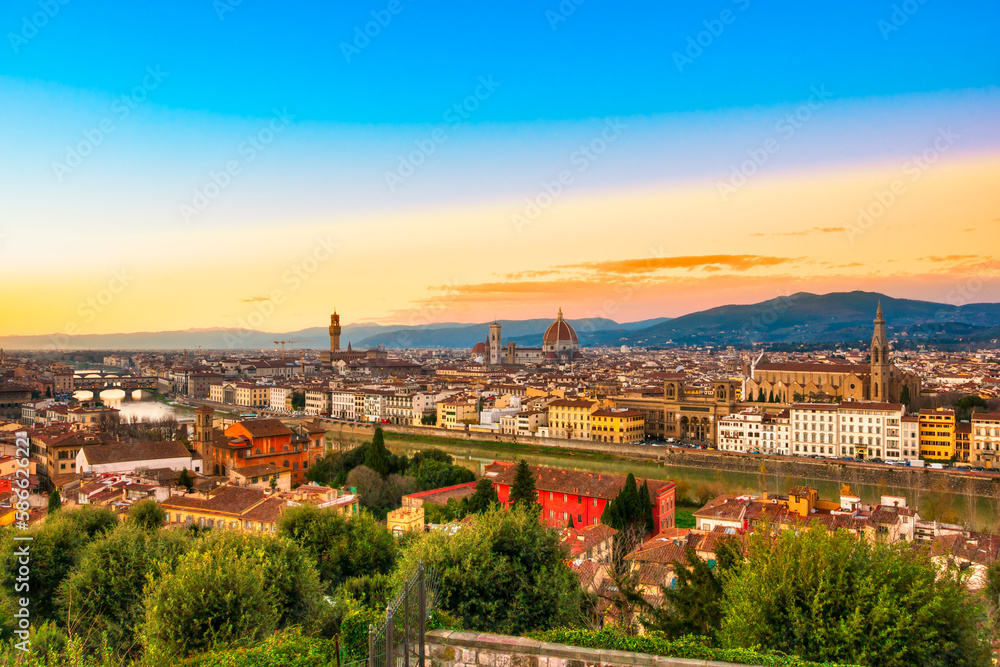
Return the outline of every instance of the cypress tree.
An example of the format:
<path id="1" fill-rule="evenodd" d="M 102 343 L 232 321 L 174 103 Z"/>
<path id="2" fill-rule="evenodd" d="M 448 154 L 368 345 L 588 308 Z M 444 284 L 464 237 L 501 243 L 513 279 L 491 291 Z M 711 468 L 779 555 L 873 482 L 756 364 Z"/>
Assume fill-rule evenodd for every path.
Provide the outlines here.
<path id="1" fill-rule="evenodd" d="M 517 469 L 510 493 L 509 502 L 512 506 L 528 506 L 537 505 L 537 497 L 534 477 L 526 461 L 522 459 L 518 464 Z"/>

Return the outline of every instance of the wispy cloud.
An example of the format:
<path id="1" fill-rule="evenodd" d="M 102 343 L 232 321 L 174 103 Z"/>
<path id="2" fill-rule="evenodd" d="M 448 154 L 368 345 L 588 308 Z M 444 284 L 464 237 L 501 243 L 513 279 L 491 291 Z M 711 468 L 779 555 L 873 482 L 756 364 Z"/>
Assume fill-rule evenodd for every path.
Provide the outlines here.
<path id="1" fill-rule="evenodd" d="M 696 256 L 654 257 L 573 264 L 556 267 L 563 269 L 582 269 L 601 275 L 623 275 L 646 274 L 673 269 L 689 270 L 700 269 L 710 271 L 718 271 L 724 268 L 739 271 L 760 267 L 770 267 L 798 261 L 794 258 L 753 255 L 701 255 Z"/>
<path id="2" fill-rule="evenodd" d="M 749 234 L 753 237 L 798 237 L 819 234 L 842 233 L 845 231 L 845 227 L 815 227 L 810 229 L 788 232 L 782 232 L 766 233 L 760 232 Z"/>
<path id="3" fill-rule="evenodd" d="M 253 297 L 245 298 L 240 299 L 241 302 L 246 303 L 251 303 L 267 301 L 270 299 L 268 297 L 258 296 Z"/>

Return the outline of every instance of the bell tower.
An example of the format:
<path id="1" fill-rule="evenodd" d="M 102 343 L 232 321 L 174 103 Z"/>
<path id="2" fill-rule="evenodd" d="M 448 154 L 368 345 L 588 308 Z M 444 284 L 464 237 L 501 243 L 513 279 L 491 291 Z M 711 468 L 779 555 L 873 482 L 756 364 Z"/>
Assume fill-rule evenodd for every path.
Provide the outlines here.
<path id="1" fill-rule="evenodd" d="M 331 317 L 331 323 L 329 327 L 330 343 L 330 350 L 332 354 L 340 351 L 340 345 L 341 327 L 339 314 L 335 310 Z"/>
<path id="2" fill-rule="evenodd" d="M 502 327 L 500 323 L 495 321 L 489 325 L 489 343 L 487 365 L 498 365 L 502 364 L 501 349 L 501 331 Z"/>
<path id="3" fill-rule="evenodd" d="M 202 457 L 202 469 L 205 474 L 215 474 L 215 450 L 213 432 L 213 419 L 214 411 L 212 407 L 201 406 L 196 409 L 196 415 L 194 439 L 194 445 L 197 452 Z"/>
<path id="4" fill-rule="evenodd" d="M 869 398 L 873 401 L 886 402 L 890 400 L 889 393 L 890 365 L 888 340 L 887 339 L 885 322 L 880 300 L 874 322 L 875 327 L 871 347 L 871 381 Z"/>

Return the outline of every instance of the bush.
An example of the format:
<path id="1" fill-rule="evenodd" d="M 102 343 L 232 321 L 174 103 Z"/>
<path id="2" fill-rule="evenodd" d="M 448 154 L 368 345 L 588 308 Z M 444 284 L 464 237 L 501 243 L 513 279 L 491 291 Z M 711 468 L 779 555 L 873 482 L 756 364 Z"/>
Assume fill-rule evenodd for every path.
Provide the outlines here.
<path id="1" fill-rule="evenodd" d="M 557 533 L 541 525 L 537 513 L 532 508 L 510 511 L 495 508 L 482 514 L 472 515 L 454 536 L 438 532 L 422 535 L 408 547 L 397 569 L 398 582 L 422 560 L 426 568 L 436 576 L 438 607 L 457 616 L 467 629 L 512 634 L 570 624 L 581 618 L 583 595 L 576 576 L 565 563 L 567 556 Z"/>
<path id="2" fill-rule="evenodd" d="M 385 614 L 373 609 L 363 608 L 347 615 L 341 625 L 341 644 L 350 660 L 362 660 L 368 657 L 369 647 L 368 643 L 369 631 L 369 626 L 378 624 Z"/>
<path id="3" fill-rule="evenodd" d="M 541 641 L 578 647 L 607 650 L 613 650 L 689 659 L 726 662 L 767 667 L 849 667 L 839 666 L 834 663 L 818 663 L 805 661 L 797 657 L 753 648 L 722 649 L 710 647 L 708 638 L 691 636 L 671 640 L 661 633 L 653 632 L 637 636 L 628 634 L 609 624 L 599 631 L 583 629 L 559 629 L 534 633 L 529 636 Z"/>
<path id="4" fill-rule="evenodd" d="M 317 637 L 307 636 L 296 630 L 291 629 L 273 635 L 252 648 L 224 649 L 198 655 L 176 664 L 191 667 L 326 667 L 337 664 L 336 645 L 334 641 Z"/>
<path id="5" fill-rule="evenodd" d="M 397 544 L 391 534 L 368 513 L 364 512 L 348 520 L 342 515 L 326 510 L 306 506 L 286 509 L 279 520 L 278 532 L 303 547 L 318 565 L 320 579 L 331 591 L 351 577 L 391 573 L 397 557 Z"/>
<path id="6" fill-rule="evenodd" d="M 725 647 L 765 646 L 813 660 L 851 661 L 875 667 L 891 667 L 920 664 L 925 667 L 952 666 L 983 666 L 991 664 L 985 611 L 965 589 L 963 575 L 953 568 L 941 569 L 926 554 L 910 545 L 874 543 L 843 531 L 832 533 L 820 526 L 801 534 L 789 530 L 775 539 L 758 534 L 749 540 L 746 560 L 723 574 L 722 623 L 718 638 Z"/>
<path id="7" fill-rule="evenodd" d="M 59 588 L 59 605 L 68 628 L 77 636 L 82 635 L 87 646 L 95 647 L 104 635 L 112 645 L 124 650 L 131 648 L 135 639 L 135 633 L 143 614 L 143 594 L 149 575 L 164 569 L 171 570 L 179 557 L 189 545 L 189 539 L 185 533 L 178 531 L 158 531 L 150 533 L 130 522 L 103 536 L 89 545 L 79 564 Z"/>
<path id="8" fill-rule="evenodd" d="M 128 522 L 146 530 L 157 530 L 161 528 L 165 525 L 167 518 L 166 512 L 159 503 L 153 500 L 144 500 L 135 504 L 130 508 L 129 513 Z"/>
<path id="9" fill-rule="evenodd" d="M 62 622 L 61 615 L 57 613 L 57 590 L 80 560 L 87 545 L 93 540 L 118 525 L 118 518 L 108 510 L 85 506 L 78 509 L 61 511 L 48 517 L 44 522 L 32 527 L 27 534 L 33 537 L 30 548 L 31 591 L 29 608 L 33 624 L 40 624 L 47 620 Z M 0 544 L 0 591 L 15 591 L 16 556 L 15 551 L 22 543 L 4 539 Z"/>
<path id="10" fill-rule="evenodd" d="M 182 557 L 175 572 L 162 575 L 150 587 L 145 599 L 145 618 L 141 632 L 142 642 L 148 657 L 158 660 L 236 645 L 248 646 L 264 638 L 278 627 L 279 612 L 269 598 L 267 587 L 255 560 L 247 557 L 237 557 L 209 551 L 189 553 Z"/>

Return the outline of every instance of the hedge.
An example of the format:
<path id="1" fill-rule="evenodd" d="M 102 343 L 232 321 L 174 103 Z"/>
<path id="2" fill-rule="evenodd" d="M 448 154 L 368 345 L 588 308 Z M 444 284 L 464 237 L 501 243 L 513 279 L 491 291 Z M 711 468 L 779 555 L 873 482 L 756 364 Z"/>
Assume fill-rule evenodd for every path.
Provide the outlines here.
<path id="1" fill-rule="evenodd" d="M 803 660 L 797 657 L 763 650 L 738 648 L 726 649 L 710 647 L 707 637 L 687 636 L 673 641 L 657 631 L 635 636 L 628 635 L 618 628 L 609 625 L 597 631 L 584 629 L 558 629 L 528 634 L 531 638 L 546 642 L 586 648 L 624 651 L 679 658 L 719 661 L 766 667 L 858 667 L 834 663 L 819 663 Z"/>

